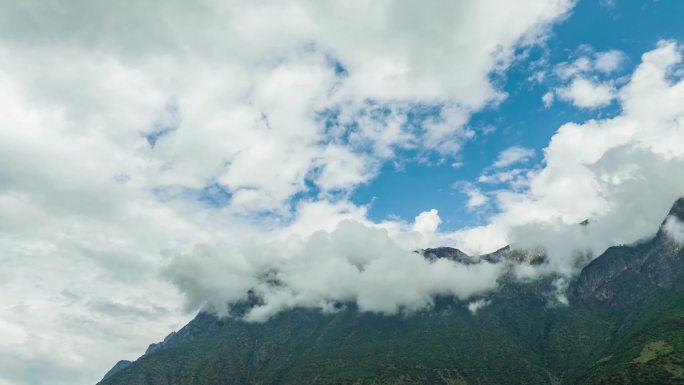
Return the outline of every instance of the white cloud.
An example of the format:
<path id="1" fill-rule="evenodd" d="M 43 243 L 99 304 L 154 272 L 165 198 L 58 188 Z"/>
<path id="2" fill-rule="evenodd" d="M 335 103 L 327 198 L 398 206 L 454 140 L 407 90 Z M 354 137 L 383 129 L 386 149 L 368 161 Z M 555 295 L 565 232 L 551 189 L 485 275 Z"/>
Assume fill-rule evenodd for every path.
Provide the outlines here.
<path id="1" fill-rule="evenodd" d="M 415 222 L 413 227 L 414 231 L 421 233 L 434 233 L 442 222 L 436 209 L 432 209 L 432 210 L 420 213 L 415 219 Z"/>
<path id="2" fill-rule="evenodd" d="M 469 303 L 468 303 L 467 307 L 470 312 L 474 315 L 476 314 L 478 310 L 490 304 L 491 300 L 482 299 L 478 299 L 480 300 L 473 301 Z"/>
<path id="3" fill-rule="evenodd" d="M 434 295 L 453 295 L 462 299 L 491 290 L 496 286 L 496 279 L 503 270 L 503 264 L 480 263 L 473 265 L 461 265 L 448 260 L 429 261 L 419 254 L 400 247 L 385 229 L 373 228 L 353 221 L 343 221 L 331 232 L 318 232 L 304 238 L 295 237 L 269 244 L 248 240 L 228 258 L 224 255 L 229 251 L 203 248 L 190 253 L 176 255 L 166 269 L 166 274 L 185 294 L 190 306 L 194 308 L 208 303 L 220 311 L 224 308 L 226 301 L 235 301 L 245 297 L 247 290 L 253 290 L 264 302 L 249 312 L 246 319 L 254 321 L 264 321 L 277 312 L 295 307 L 308 307 L 326 310 L 333 309 L 335 303 L 355 302 L 361 310 L 389 314 L 420 310 L 432 306 Z M 414 228 L 423 228 L 425 217 L 418 216 Z M 433 226 L 435 213 L 429 213 Z"/>
<path id="4" fill-rule="evenodd" d="M 492 252 L 508 244 L 508 235 L 509 227 L 500 222 L 496 222 L 485 225 L 461 229 L 449 234 L 444 234 L 445 244 L 451 244 L 455 245 L 461 250 L 470 255 L 478 255 Z"/>
<path id="5" fill-rule="evenodd" d="M 667 219 L 663 228 L 667 235 L 671 238 L 677 243 L 684 246 L 684 224 L 674 216 L 669 216 Z"/>
<path id="6" fill-rule="evenodd" d="M 373 165 L 372 160 L 368 160 L 366 156 L 354 153 L 344 146 L 334 145 L 330 145 L 322 151 L 320 162 L 322 165 L 322 170 L 320 174 L 317 178 L 317 184 L 325 191 L 340 189 L 348 189 L 352 186 L 355 186 L 367 181 L 372 177 L 375 171 Z"/>
<path id="7" fill-rule="evenodd" d="M 321 127 L 313 118 L 315 111 L 338 110 L 341 122 L 358 124 L 340 157 L 374 148 L 374 158 L 387 159 L 396 147 L 417 146 L 453 153 L 472 133 L 462 127 L 470 113 L 503 97 L 488 81 L 488 74 L 495 68 L 512 60 L 512 48 L 521 42 L 530 43 L 543 34 L 543 26 L 569 8 L 568 0 L 527 7 L 500 6 L 516 12 L 515 23 L 488 22 L 492 17 L 482 13 L 482 4 L 465 8 L 472 16 L 460 11 L 460 6 L 438 5 L 415 7 L 409 3 L 391 2 L 360 6 L 337 3 L 323 7 L 316 2 L 240 4 L 208 3 L 188 13 L 184 2 L 140 2 L 133 8 L 110 3 L 73 2 L 56 15 L 37 2 L 6 3 L 3 24 L 10 32 L 5 37 L 4 70 L 28 89 L 29 103 L 63 111 L 70 123 L 110 137 L 123 153 L 135 145 L 145 146 L 140 134 L 154 132 L 164 121 L 164 106 L 172 99 L 178 105 L 180 126 L 162 136 L 146 157 L 165 171 L 154 177 L 156 182 L 200 189 L 207 180 L 215 180 L 227 186 L 234 196 L 230 203 L 236 211 L 282 210 L 289 198 L 306 188 L 304 181 L 315 166 L 324 169 L 314 181 L 324 188 L 352 188 L 375 174 L 375 167 L 353 167 L 345 174 L 345 186 L 330 186 L 330 175 L 341 161 L 330 156 L 328 148 L 320 145 Z M 404 117 L 413 104 L 425 101 L 445 106 L 439 119 L 425 125 L 426 134 L 417 136 L 403 128 Z M 478 42 L 458 39 L 478 29 L 487 31 Z M 26 31 L 22 17 L 29 14 L 42 28 Z M 59 37 L 68 48 L 57 52 L 45 36 Z M 343 76 L 336 76 L 333 60 L 346 68 Z M 154 23 L 158 14 L 180 23 Z M 87 36 L 71 26 L 82 23 Z M 204 28 L 181 28 L 176 25 L 200 25 Z M 76 93 L 71 85 L 77 82 L 83 84 Z M 281 167 L 256 167 L 252 165 L 277 164 Z M 385 118 L 378 116 L 387 108 L 391 114 Z M 127 13 L 136 11 L 136 18 L 130 20 Z M 126 30 L 118 27 L 131 24 L 136 26 Z M 376 101 L 371 107 L 362 101 Z"/>
<path id="8" fill-rule="evenodd" d="M 673 202 L 684 193 L 684 178 L 678 178 L 684 168 L 684 150 L 680 144 L 684 142 L 684 82 L 670 80 L 670 69 L 682 62 L 681 49 L 675 42 L 661 41 L 658 47 L 642 56 L 642 61 L 617 95 L 623 111 L 613 118 L 566 124 L 559 129 L 544 152 L 543 167 L 527 175 L 526 189 L 504 190 L 496 192 L 496 204 L 501 211 L 493 216 L 486 226 L 462 230 L 450 235 L 464 248 L 471 250 L 481 247 L 480 252 L 490 251 L 509 243 L 526 248 L 543 247 L 549 252 L 550 264 L 542 269 L 573 275 L 586 259 L 597 256 L 611 245 L 627 244 L 653 236 Z M 589 226 L 577 226 L 584 219 L 591 219 Z"/>
<path id="9" fill-rule="evenodd" d="M 464 190 L 468 197 L 468 199 L 466 203 L 466 207 L 471 210 L 481 207 L 487 204 L 489 198 L 484 194 L 483 194 L 481 190 L 471 185 L 467 185 Z"/>
<path id="10" fill-rule="evenodd" d="M 605 73 L 609 73 L 615 71 L 620 68 L 623 63 L 626 59 L 626 55 L 622 52 L 617 50 L 612 50 L 608 51 L 595 53 L 595 57 L 594 68 L 598 71 Z"/>
<path id="11" fill-rule="evenodd" d="M 554 296 L 555 294 L 555 300 L 557 304 L 567 306 L 569 303 L 569 301 L 566 294 L 569 283 L 568 279 L 564 278 L 565 277 L 561 277 L 556 279 L 551 283 L 554 287 L 555 291 Z"/>
<path id="12" fill-rule="evenodd" d="M 504 168 L 512 165 L 518 163 L 529 161 L 535 154 L 534 150 L 528 148 L 517 146 L 513 146 L 515 147 L 510 147 L 500 152 L 496 160 L 491 167 L 500 168 Z"/>
<path id="13" fill-rule="evenodd" d="M 526 170 L 522 169 L 514 169 L 490 174 L 483 174 L 478 178 L 478 182 L 483 183 L 505 183 L 512 182 L 518 178 L 523 175 Z"/>
<path id="14" fill-rule="evenodd" d="M 581 56 L 573 61 L 569 62 L 562 62 L 554 65 L 554 74 L 562 80 L 568 80 L 576 77 L 587 76 L 594 73 L 598 73 L 609 74 L 616 71 L 621 68 L 623 63 L 628 59 L 624 52 L 617 50 L 594 52 L 593 48 L 589 46 L 584 45 L 580 47 Z"/>
<path id="15" fill-rule="evenodd" d="M 594 108 L 604 106 L 612 102 L 617 97 L 617 93 L 612 85 L 604 83 L 596 83 L 583 77 L 578 77 L 573 80 L 569 86 L 558 88 L 555 92 L 559 99 L 571 102 L 576 106 L 582 108 Z"/>
<path id="16" fill-rule="evenodd" d="M 554 66 L 554 73 L 560 81 L 561 85 L 547 92 L 541 99 L 547 108 L 557 99 L 569 102 L 580 108 L 594 108 L 604 106 L 612 102 L 617 96 L 616 84 L 619 80 L 600 80 L 622 68 L 627 56 L 622 51 L 614 50 L 599 52 L 593 52 L 593 48 L 589 46 L 580 46 L 582 56 L 571 62 L 562 62 Z"/>
<path id="17" fill-rule="evenodd" d="M 555 99 L 555 94 L 551 91 L 547 92 L 542 96 L 542 101 L 545 107 L 550 107 L 553 103 Z"/>
<path id="18" fill-rule="evenodd" d="M 592 71 L 592 62 L 589 58 L 585 57 L 581 57 L 570 63 L 561 63 L 555 66 L 555 72 L 557 76 L 564 80 L 569 79 L 578 75 L 588 72 Z"/>

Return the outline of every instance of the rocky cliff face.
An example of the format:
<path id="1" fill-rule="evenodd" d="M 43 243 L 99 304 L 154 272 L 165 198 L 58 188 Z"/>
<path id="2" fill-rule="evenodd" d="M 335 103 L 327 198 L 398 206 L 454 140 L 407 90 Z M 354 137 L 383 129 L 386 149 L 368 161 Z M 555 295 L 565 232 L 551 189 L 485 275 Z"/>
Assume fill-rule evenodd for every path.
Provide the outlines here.
<path id="1" fill-rule="evenodd" d="M 588 303 L 599 302 L 619 307 L 629 307 L 640 298 L 646 298 L 649 294 L 654 295 L 661 290 L 668 290 L 676 284 L 684 268 L 684 257 L 681 246 L 666 234 L 663 228 L 664 223 L 653 238 L 634 245 L 611 247 L 602 255 L 583 268 L 574 286 L 574 294 L 582 300 Z M 679 199 L 673 206 L 667 216 L 684 217 L 684 199 Z"/>
<path id="2" fill-rule="evenodd" d="M 677 200 L 668 214 L 677 218 L 681 221 L 684 221 L 684 197 Z"/>

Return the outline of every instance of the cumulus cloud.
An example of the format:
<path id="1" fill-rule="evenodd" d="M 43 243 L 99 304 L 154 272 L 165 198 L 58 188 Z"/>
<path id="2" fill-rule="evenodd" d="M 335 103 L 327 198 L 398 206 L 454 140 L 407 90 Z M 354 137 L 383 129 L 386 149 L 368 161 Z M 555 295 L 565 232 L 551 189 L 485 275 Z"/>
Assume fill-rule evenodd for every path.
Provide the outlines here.
<path id="1" fill-rule="evenodd" d="M 514 164 L 529 161 L 535 154 L 534 150 L 527 148 L 518 146 L 514 146 L 506 149 L 500 152 L 496 160 L 491 167 L 502 168 L 510 166 Z"/>
<path id="2" fill-rule="evenodd" d="M 202 189 L 209 180 L 223 184 L 232 195 L 229 206 L 239 212 L 283 211 L 288 199 L 307 188 L 307 179 L 324 189 L 351 189 L 375 175 L 376 161 L 391 158 L 398 147 L 427 148 L 453 154 L 473 133 L 463 127 L 471 113 L 504 97 L 488 80 L 488 73 L 512 61 L 514 47 L 537 42 L 544 34 L 546 26 L 569 9 L 572 1 L 560 0 L 516 7 L 501 1 L 495 5 L 476 2 L 471 6 L 440 3 L 417 7 L 409 2 L 391 1 L 364 7 L 338 3 L 323 6 L 314 1 L 250 3 L 209 1 L 189 12 L 184 2 L 138 2 L 134 8 L 113 3 L 72 2 L 55 13 L 37 1 L 5 4 L 3 70 L 24 87 L 32 105 L 64 111 L 65 124 L 90 128 L 90 132 L 119 133 L 111 150 L 125 153 L 134 146 L 144 147 L 144 137 L 153 149 L 139 151 L 151 169 L 162 168 L 164 172 L 153 175 L 156 183 L 178 188 Z M 406 116 L 415 106 L 428 103 L 438 111 L 416 132 L 406 125 Z M 57 36 L 68 49 L 55 51 L 51 40 Z M 174 105 L 175 117 L 169 126 L 168 105 Z M 83 85 L 78 92 L 67 92 L 76 81 Z M 489 15 L 490 5 L 502 10 L 502 14 Z M 255 167 L 251 165 L 278 164 L 282 167 Z M 159 14 L 170 23 L 156 23 Z M 515 22 L 499 22 L 502 16 Z"/>
<path id="3" fill-rule="evenodd" d="M 684 246 L 684 224 L 680 220 L 673 216 L 669 216 L 666 221 L 663 228 L 667 235 L 671 238 L 677 243 Z"/>
<path id="4" fill-rule="evenodd" d="M 607 105 L 617 98 L 616 84 L 618 80 L 609 78 L 623 68 L 624 62 L 628 59 L 622 51 L 614 50 L 595 52 L 591 46 L 584 45 L 579 48 L 581 56 L 573 61 L 559 63 L 554 66 L 553 73 L 560 85 L 547 92 L 542 98 L 545 107 L 549 107 L 556 99 L 568 102 L 580 108 L 595 108 Z"/>
<path id="5" fill-rule="evenodd" d="M 542 101 L 545 107 L 550 107 L 553 103 L 555 99 L 555 94 L 551 91 L 547 91 L 542 97 Z"/>
<path id="6" fill-rule="evenodd" d="M 623 112 L 611 118 L 564 124 L 552 138 L 544 153 L 543 167 L 527 174 L 524 182 L 518 180 L 516 188 L 496 191 L 495 202 L 500 212 L 491 217 L 488 225 L 458 231 L 451 235 L 456 242 L 472 249 L 480 245 L 487 245 L 479 251 L 486 252 L 508 244 L 527 249 L 541 247 L 549 253 L 549 263 L 538 269 L 570 276 L 589 260 L 599 255 L 609 246 L 636 242 L 654 235 L 673 202 L 684 193 L 684 178 L 677 177 L 684 169 L 684 151 L 679 143 L 684 143 L 684 81 L 670 77 L 671 70 L 682 62 L 681 47 L 674 41 L 661 41 L 655 49 L 646 53 L 626 84 L 616 93 Z M 590 219 L 589 226 L 578 226 L 584 219 Z M 520 191 L 520 182 L 527 186 Z"/>
<path id="7" fill-rule="evenodd" d="M 470 312 L 474 315 L 482 308 L 490 304 L 491 300 L 482 299 L 478 299 L 478 300 L 468 303 L 467 308 Z"/>
<path id="8" fill-rule="evenodd" d="M 609 50 L 611 51 L 599 52 L 594 55 L 595 57 L 594 68 L 598 71 L 605 73 L 609 73 L 615 71 L 620 68 L 623 63 L 626 59 L 626 55 L 622 51 L 616 50 Z"/>
<path id="9" fill-rule="evenodd" d="M 596 73 L 609 74 L 620 69 L 627 58 L 626 54 L 622 51 L 616 50 L 603 51 L 595 52 L 591 46 L 583 45 L 579 48 L 580 57 L 572 61 L 559 63 L 554 66 L 553 73 L 562 80 L 566 80 L 581 76 L 589 76 Z"/>
<path id="10" fill-rule="evenodd" d="M 421 233 L 434 233 L 442 222 L 436 209 L 432 209 L 429 211 L 427 211 L 420 214 L 415 218 L 415 222 L 413 226 L 414 230 Z"/>
<path id="11" fill-rule="evenodd" d="M 473 210 L 486 205 L 489 199 L 480 189 L 471 184 L 466 184 L 463 190 L 466 194 L 468 198 L 466 203 L 466 207 L 471 210 Z"/>
<path id="12" fill-rule="evenodd" d="M 568 101 L 580 108 L 594 108 L 604 106 L 608 104 L 617 97 L 616 91 L 612 85 L 604 83 L 596 83 L 582 77 L 578 77 L 573 80 L 570 85 L 557 89 L 556 93 L 560 100 Z"/>

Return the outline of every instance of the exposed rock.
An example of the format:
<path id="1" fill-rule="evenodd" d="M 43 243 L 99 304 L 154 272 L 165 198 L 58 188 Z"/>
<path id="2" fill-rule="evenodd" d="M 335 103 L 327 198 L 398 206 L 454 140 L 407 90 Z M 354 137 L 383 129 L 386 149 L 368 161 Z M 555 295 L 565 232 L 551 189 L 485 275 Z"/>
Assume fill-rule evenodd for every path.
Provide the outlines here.
<path id="1" fill-rule="evenodd" d="M 418 251 L 426 258 L 431 261 L 439 259 L 445 259 L 453 261 L 464 264 L 472 264 L 477 263 L 477 260 L 471 257 L 465 253 L 458 249 L 449 247 L 441 247 L 437 248 L 430 248 Z"/>

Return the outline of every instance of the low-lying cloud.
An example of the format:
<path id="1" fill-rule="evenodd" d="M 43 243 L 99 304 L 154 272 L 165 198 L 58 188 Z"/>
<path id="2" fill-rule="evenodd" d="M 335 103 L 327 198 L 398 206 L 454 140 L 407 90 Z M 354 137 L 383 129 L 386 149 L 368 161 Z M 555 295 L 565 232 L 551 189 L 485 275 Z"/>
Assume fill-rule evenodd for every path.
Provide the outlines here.
<path id="1" fill-rule="evenodd" d="M 320 231 L 306 237 L 297 237 L 266 243 L 249 240 L 232 253 L 222 250 L 200 248 L 193 253 L 174 256 L 163 273 L 184 292 L 190 308 L 206 307 L 221 314 L 227 311 L 227 304 L 247 300 L 247 293 L 251 292 L 262 301 L 245 315 L 245 319 L 251 321 L 263 321 L 280 311 L 298 307 L 317 308 L 323 311 L 334 311 L 339 304 L 355 303 L 359 310 L 390 315 L 430 308 L 436 296 L 453 296 L 463 300 L 496 288 L 497 280 L 504 268 L 504 264 L 483 262 L 465 265 L 446 259 L 428 260 L 421 254 L 402 248 L 386 229 L 369 227 L 354 221 L 343 221 L 332 232 Z"/>
<path id="2" fill-rule="evenodd" d="M 663 229 L 668 236 L 673 240 L 680 245 L 684 245 L 684 223 L 677 218 L 673 216 L 669 216 L 666 221 L 664 225 Z"/>

